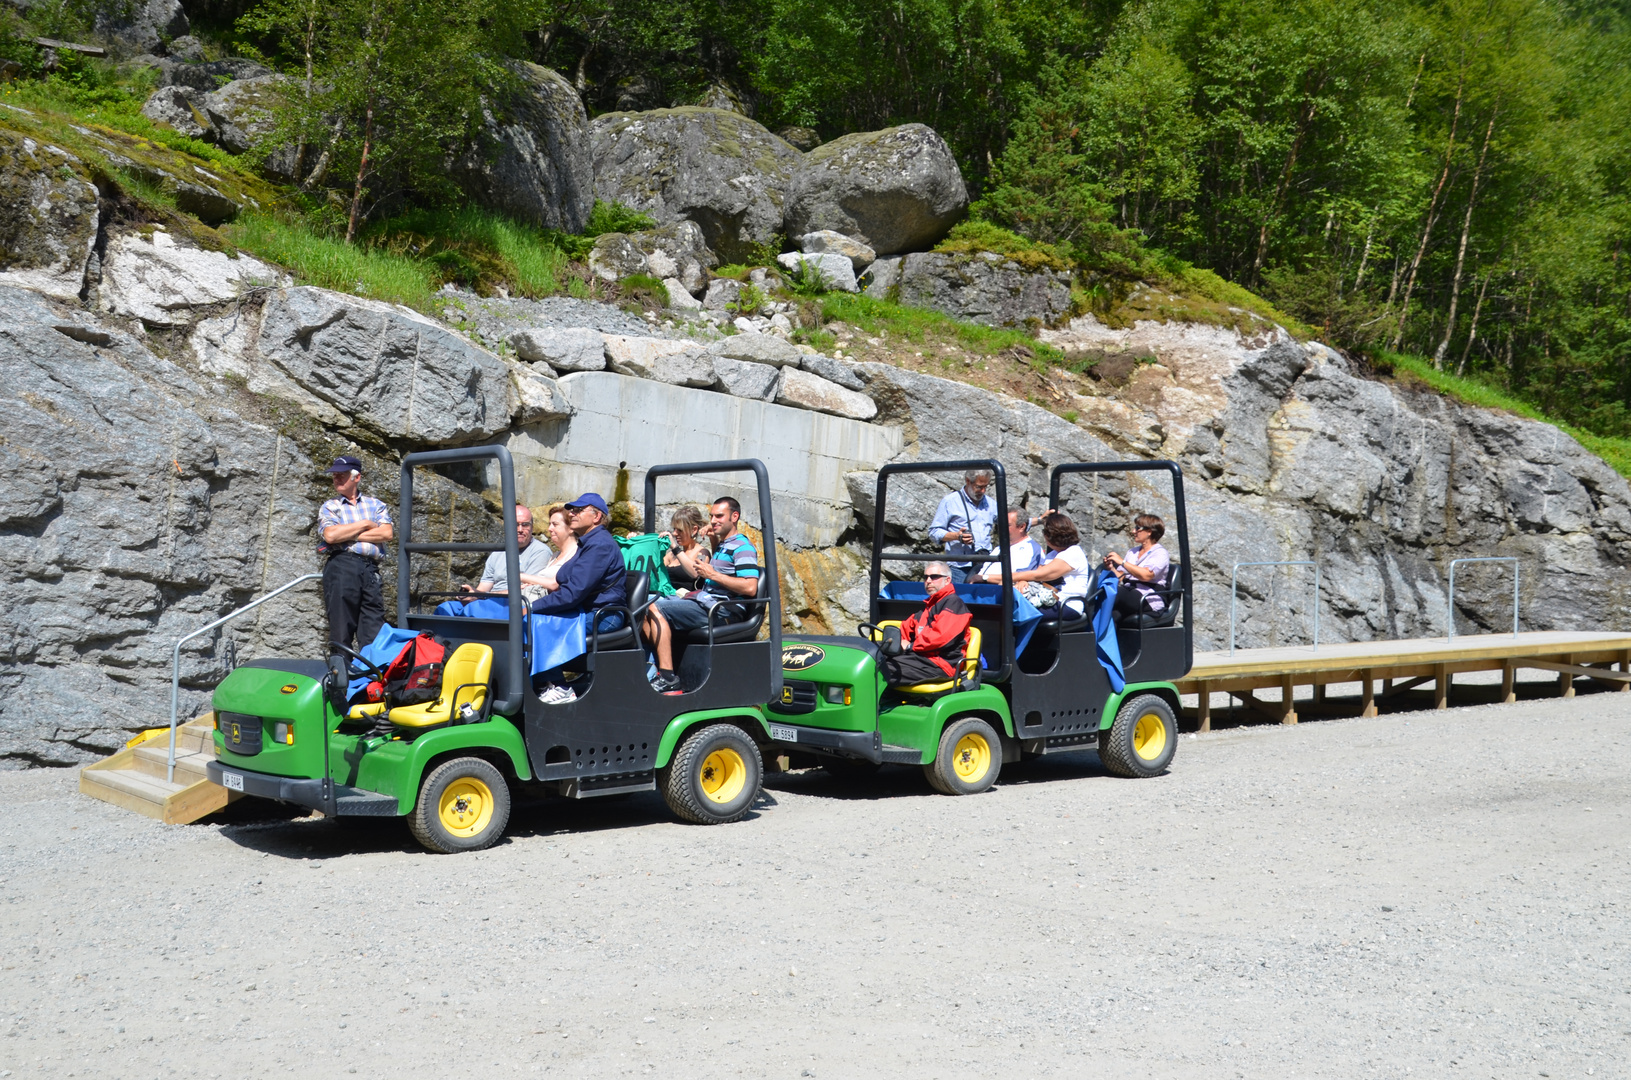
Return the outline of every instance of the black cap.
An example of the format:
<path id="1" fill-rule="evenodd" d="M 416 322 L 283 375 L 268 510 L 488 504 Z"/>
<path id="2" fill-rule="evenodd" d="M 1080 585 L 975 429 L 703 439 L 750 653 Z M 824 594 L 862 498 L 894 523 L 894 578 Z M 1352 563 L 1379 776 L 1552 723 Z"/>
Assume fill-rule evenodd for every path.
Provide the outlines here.
<path id="1" fill-rule="evenodd" d="M 362 463 L 356 456 L 343 455 L 336 458 L 333 463 L 326 471 L 331 474 L 355 471 L 359 473 L 363 471 Z"/>

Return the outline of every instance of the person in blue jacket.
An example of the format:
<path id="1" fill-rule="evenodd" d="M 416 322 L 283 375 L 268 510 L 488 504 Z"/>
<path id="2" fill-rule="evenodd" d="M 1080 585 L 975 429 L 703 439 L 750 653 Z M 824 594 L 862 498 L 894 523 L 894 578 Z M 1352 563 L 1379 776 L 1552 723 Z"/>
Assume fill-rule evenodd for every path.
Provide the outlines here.
<path id="1" fill-rule="evenodd" d="M 610 605 L 626 605 L 625 568 L 620 547 L 608 529 L 609 511 L 603 497 L 594 493 L 586 493 L 565 505 L 569 526 L 577 538 L 577 554 L 558 569 L 557 576 L 558 588 L 530 605 L 534 614 L 577 616 Z M 577 696 L 571 688 L 552 684 L 540 693 L 541 701 L 552 704 L 574 701 Z M 622 612 L 614 612 L 602 616 L 597 628 L 601 632 L 619 629 L 626 623 Z"/>

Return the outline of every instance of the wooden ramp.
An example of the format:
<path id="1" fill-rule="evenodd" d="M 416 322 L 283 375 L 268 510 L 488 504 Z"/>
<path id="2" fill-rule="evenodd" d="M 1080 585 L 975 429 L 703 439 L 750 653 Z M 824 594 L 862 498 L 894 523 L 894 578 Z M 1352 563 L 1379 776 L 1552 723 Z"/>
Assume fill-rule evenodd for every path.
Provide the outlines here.
<path id="1" fill-rule="evenodd" d="M 173 782 L 166 780 L 169 744 L 168 729 L 162 729 L 156 737 L 134 742 L 106 759 L 82 768 L 78 790 L 83 794 L 171 824 L 191 823 L 241 796 L 205 779 L 205 764 L 215 758 L 213 713 L 209 713 L 177 729 L 176 763 Z"/>
<path id="2" fill-rule="evenodd" d="M 1210 730 L 1210 693 L 1230 693 L 1248 707 L 1286 723 L 1298 722 L 1292 695 L 1297 685 L 1311 685 L 1319 702 L 1328 684 L 1360 683 L 1362 716 L 1377 715 L 1376 701 L 1432 682 L 1437 709 L 1447 708 L 1452 676 L 1462 672 L 1501 671 L 1501 697 L 1513 702 L 1515 673 L 1520 668 L 1557 672 L 1560 696 L 1573 697 L 1575 677 L 1588 677 L 1613 683 L 1618 690 L 1631 689 L 1631 633 L 1549 631 L 1497 635 L 1481 635 L 1320 645 L 1317 651 L 1310 646 L 1197 653 L 1191 673 L 1178 683 L 1181 694 L 1199 694 L 1197 716 L 1202 731 Z M 1253 696 L 1253 690 L 1279 688 L 1280 702 L 1261 701 Z"/>

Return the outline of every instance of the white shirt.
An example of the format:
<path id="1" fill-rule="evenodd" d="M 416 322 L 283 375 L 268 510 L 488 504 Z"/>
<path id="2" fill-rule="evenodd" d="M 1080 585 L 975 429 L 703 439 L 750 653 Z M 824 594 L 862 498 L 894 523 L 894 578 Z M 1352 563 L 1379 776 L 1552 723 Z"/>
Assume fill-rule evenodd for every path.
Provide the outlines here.
<path id="1" fill-rule="evenodd" d="M 1011 565 L 1013 572 L 1017 573 L 1034 569 L 1047 561 L 1043 556 L 1040 545 L 1035 539 L 1028 538 L 1011 544 L 1010 551 Z M 989 580 L 1000 583 L 1001 577 L 1000 563 L 987 564 L 982 572 Z"/>
<path id="2" fill-rule="evenodd" d="M 1044 564 L 1055 559 L 1064 560 L 1072 569 L 1065 576 L 1057 587 L 1061 602 L 1068 598 L 1085 598 L 1091 589 L 1094 576 L 1087 553 L 1078 543 L 1062 551 L 1053 553 L 1044 560 Z"/>
<path id="3" fill-rule="evenodd" d="M 519 550 L 519 571 L 523 576 L 541 576 L 554 554 L 547 543 L 535 539 L 530 541 L 526 547 Z M 485 564 L 481 582 L 490 583 L 492 593 L 507 593 L 506 555 L 503 550 L 491 552 Z"/>

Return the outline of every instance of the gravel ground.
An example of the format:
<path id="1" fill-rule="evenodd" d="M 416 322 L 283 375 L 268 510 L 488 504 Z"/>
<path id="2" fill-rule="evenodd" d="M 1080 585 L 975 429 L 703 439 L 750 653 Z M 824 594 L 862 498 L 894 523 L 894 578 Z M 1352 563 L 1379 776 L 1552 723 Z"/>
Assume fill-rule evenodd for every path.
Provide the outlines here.
<path id="1" fill-rule="evenodd" d="M 168 828 L 77 795 L 71 770 L 0 773 L 0 1076 L 261 1077 L 305 1071 L 378 1078 L 466 1076 L 730 1076 L 1527 1077 L 1624 1076 L 1631 1053 L 1627 851 L 1631 844 L 1631 693 L 1185 736 L 1170 774 L 1147 782 L 1107 778 L 1090 752 L 1010 768 L 992 793 L 962 800 L 932 795 L 918 773 L 898 768 L 869 788 L 844 788 L 817 771 L 773 777 L 759 810 L 742 824 L 712 829 L 673 824 L 656 796 L 519 807 L 508 842 L 473 857 L 423 855 L 399 823 L 286 819 L 243 802 L 224 823 Z"/>
<path id="2" fill-rule="evenodd" d="M 652 337 L 674 337 L 674 332 L 610 304 L 568 297 L 552 297 L 536 300 L 521 298 L 482 298 L 473 293 L 456 290 L 443 290 L 446 300 L 443 315 L 446 320 L 469 331 L 488 347 L 495 349 L 507 346 L 509 336 L 517 330 L 544 327 L 584 327 L 611 334 Z"/>

